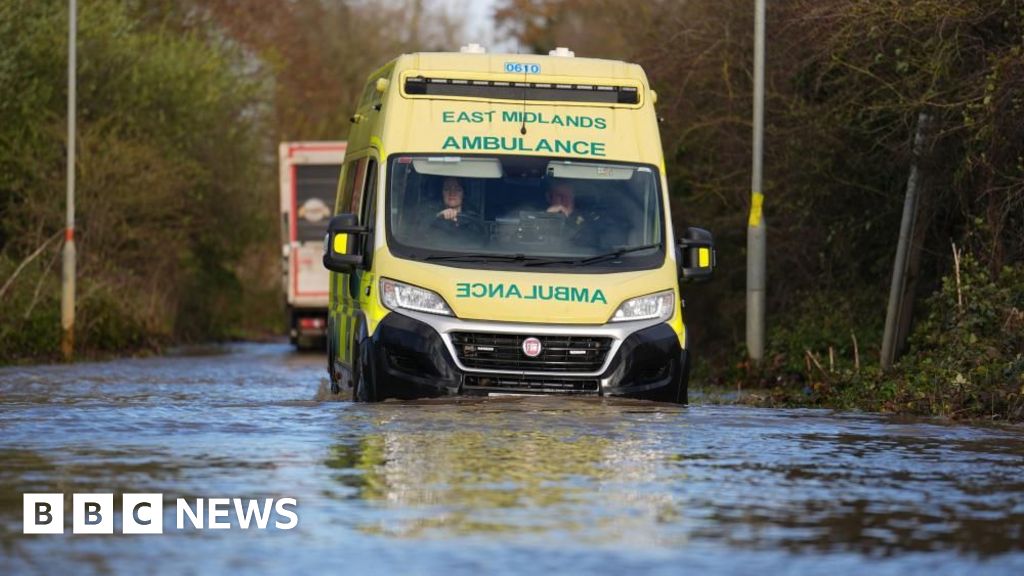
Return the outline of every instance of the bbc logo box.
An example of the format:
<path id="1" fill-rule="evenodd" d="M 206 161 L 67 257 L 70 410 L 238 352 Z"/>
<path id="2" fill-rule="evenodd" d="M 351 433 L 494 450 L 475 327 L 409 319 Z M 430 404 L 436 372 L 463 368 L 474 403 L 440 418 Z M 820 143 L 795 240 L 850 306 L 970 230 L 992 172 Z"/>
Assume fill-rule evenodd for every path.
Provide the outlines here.
<path id="1" fill-rule="evenodd" d="M 63 534 L 65 530 L 64 495 L 59 493 L 25 493 L 23 499 L 23 534 Z M 86 494 L 74 493 L 72 497 L 72 533 L 77 534 L 114 534 L 114 494 Z M 163 495 L 156 493 L 137 493 L 122 495 L 122 511 L 121 534 L 163 534 Z"/>
<path id="2" fill-rule="evenodd" d="M 25 493 L 23 499 L 23 534 L 62 534 L 64 530 L 64 494 L 42 493 Z"/>

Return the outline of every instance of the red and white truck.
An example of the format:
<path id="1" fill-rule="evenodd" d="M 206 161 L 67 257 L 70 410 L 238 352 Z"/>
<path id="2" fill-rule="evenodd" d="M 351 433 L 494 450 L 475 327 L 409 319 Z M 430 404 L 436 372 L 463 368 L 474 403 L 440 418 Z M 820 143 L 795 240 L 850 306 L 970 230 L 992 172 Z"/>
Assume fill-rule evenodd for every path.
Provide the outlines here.
<path id="1" fill-rule="evenodd" d="M 322 346 L 324 342 L 328 302 L 329 274 L 322 264 L 323 243 L 328 223 L 332 216 L 340 172 L 346 148 L 346 142 L 340 141 L 282 142 L 279 147 L 281 228 L 282 232 L 283 279 L 286 300 L 290 340 L 298 349 L 308 349 Z"/>

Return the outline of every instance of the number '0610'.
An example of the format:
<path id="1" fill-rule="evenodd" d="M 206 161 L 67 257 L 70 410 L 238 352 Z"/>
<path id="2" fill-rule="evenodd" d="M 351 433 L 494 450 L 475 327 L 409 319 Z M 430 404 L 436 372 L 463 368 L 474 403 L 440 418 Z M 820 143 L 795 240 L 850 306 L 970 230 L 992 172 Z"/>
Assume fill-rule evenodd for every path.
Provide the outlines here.
<path id="1" fill-rule="evenodd" d="M 508 73 L 529 74 L 540 74 L 541 68 L 539 64 L 508 62 L 507 62 L 504 65 L 504 71 Z"/>

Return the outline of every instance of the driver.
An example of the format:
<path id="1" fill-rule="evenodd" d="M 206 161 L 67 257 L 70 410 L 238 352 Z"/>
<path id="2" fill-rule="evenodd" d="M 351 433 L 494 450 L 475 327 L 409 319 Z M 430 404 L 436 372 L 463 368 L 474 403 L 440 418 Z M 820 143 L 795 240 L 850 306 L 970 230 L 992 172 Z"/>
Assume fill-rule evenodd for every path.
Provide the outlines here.
<path id="1" fill-rule="evenodd" d="M 466 192 L 462 187 L 462 182 L 457 178 L 453 176 L 445 177 L 441 185 L 441 200 L 445 206 L 433 216 L 438 219 L 451 220 L 457 229 L 459 226 L 459 214 L 466 214 L 468 217 L 473 215 L 463 211 L 462 202 L 466 196 Z"/>
<path id="2" fill-rule="evenodd" d="M 436 212 L 430 211 L 423 224 L 434 235 L 440 238 L 456 241 L 461 238 L 477 236 L 481 233 L 479 216 L 464 206 L 465 191 L 461 179 L 454 177 L 445 177 L 442 183 L 441 193 L 442 205 L 440 210 Z"/>
<path id="3" fill-rule="evenodd" d="M 465 194 L 462 184 L 458 178 L 452 177 L 448 177 L 444 179 L 442 186 L 442 198 L 444 207 L 434 216 L 439 219 L 454 221 L 457 226 L 458 218 L 463 209 L 462 206 Z"/>

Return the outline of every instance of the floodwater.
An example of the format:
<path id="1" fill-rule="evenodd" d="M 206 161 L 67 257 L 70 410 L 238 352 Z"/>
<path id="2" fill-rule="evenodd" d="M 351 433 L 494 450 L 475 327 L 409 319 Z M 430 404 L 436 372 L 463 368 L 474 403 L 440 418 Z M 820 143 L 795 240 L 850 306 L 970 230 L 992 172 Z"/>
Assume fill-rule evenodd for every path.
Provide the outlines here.
<path id="1" fill-rule="evenodd" d="M 698 404 L 687 408 L 643 402 L 543 397 L 470 399 L 365 405 L 336 400 L 327 395 L 323 356 L 295 354 L 285 345 L 227 346 L 205 354 L 100 363 L 0 369 L 0 573 L 231 573 L 256 570 L 295 573 L 322 571 L 451 575 L 488 573 L 729 574 L 1024 574 L 1024 428 L 990 428 L 815 410 L 780 410 Z M 299 523 L 295 529 L 251 529 L 203 530 L 176 527 L 176 498 L 296 498 Z M 65 535 L 22 535 L 22 493 L 53 492 L 67 494 Z M 114 535 L 71 534 L 71 493 L 114 493 L 117 513 Z M 121 535 L 120 494 L 163 493 L 165 532 L 161 535 Z"/>

